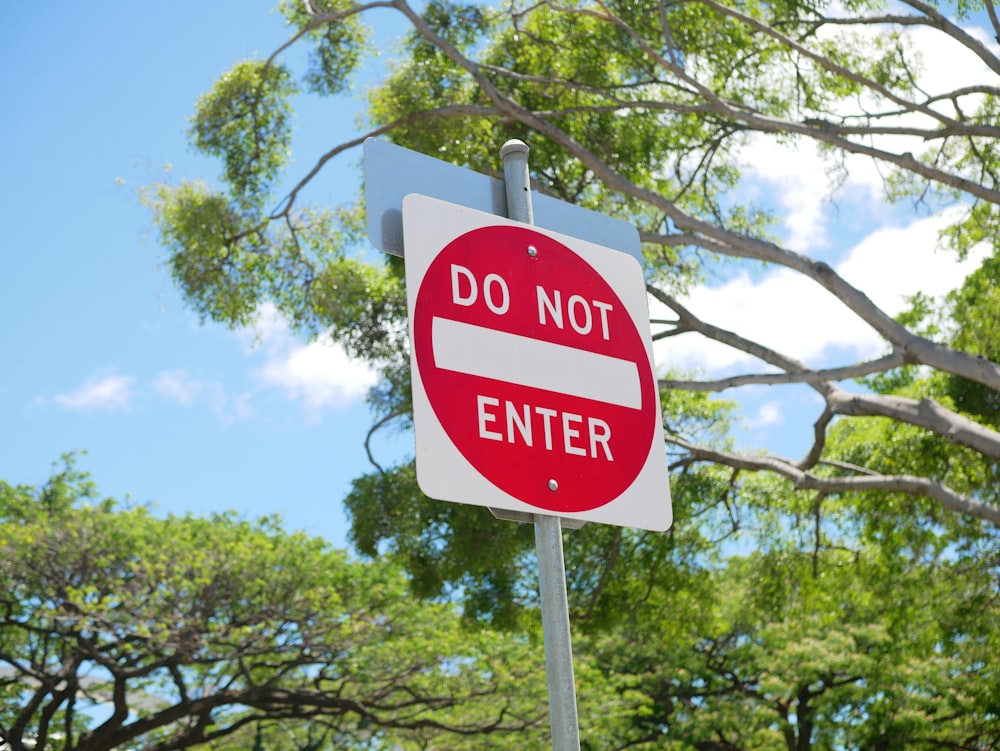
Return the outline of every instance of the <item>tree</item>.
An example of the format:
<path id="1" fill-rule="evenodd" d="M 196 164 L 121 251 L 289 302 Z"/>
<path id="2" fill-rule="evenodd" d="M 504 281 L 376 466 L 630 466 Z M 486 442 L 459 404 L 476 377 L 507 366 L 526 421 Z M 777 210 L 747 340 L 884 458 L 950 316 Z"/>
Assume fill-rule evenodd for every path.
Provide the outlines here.
<path id="1" fill-rule="evenodd" d="M 1000 739 L 996 663 L 988 656 L 996 646 L 996 619 L 1000 614 L 995 593 L 995 573 L 976 555 L 954 556 L 931 545 L 919 553 L 890 556 L 876 546 L 853 550 L 783 540 L 766 549 L 728 559 L 725 566 L 706 568 L 681 579 L 671 567 L 618 572 L 607 598 L 621 609 L 612 625 L 593 630 L 579 615 L 575 622 L 587 629 L 575 642 L 612 685 L 610 694 L 637 694 L 632 715 L 622 719 L 613 738 L 587 748 L 802 750 L 812 749 L 993 749 Z M 622 549 L 623 560 L 646 560 Z"/>
<path id="2" fill-rule="evenodd" d="M 308 739 L 323 739 L 339 748 L 369 748 L 376 743 L 403 749 L 443 734 L 476 737 L 479 748 L 503 748 L 512 732 L 520 739 L 544 732 L 544 686 L 541 651 L 531 640 L 464 628 L 450 606 L 414 603 L 399 572 L 391 565 L 354 562 L 322 541 L 283 531 L 272 518 L 250 523 L 231 516 L 158 518 L 143 508 L 123 508 L 96 495 L 95 487 L 68 462 L 43 488 L 0 486 L 0 733 L 11 751 L 58 748 L 91 751 L 119 748 L 176 749 L 219 743 L 263 727 L 273 736 L 281 726 L 309 725 Z"/>
<path id="3" fill-rule="evenodd" d="M 298 88 L 281 55 L 294 44 L 312 49 L 312 66 L 304 78 L 305 90 L 322 96 L 345 90 L 366 49 L 363 17 L 389 7 L 411 23 L 402 58 L 370 94 L 368 135 L 386 135 L 411 148 L 435 153 L 446 143 L 448 159 L 495 174 L 497 145 L 512 136 L 530 139 L 537 185 L 555 196 L 621 216 L 639 226 L 649 262 L 650 295 L 673 313 L 658 336 L 703 336 L 755 356 L 764 366 L 760 372 L 716 380 L 670 377 L 661 383 L 667 389 L 716 392 L 751 384 L 808 384 L 822 399 L 813 444 L 799 460 L 715 451 L 674 429 L 667 440 L 677 461 L 709 461 L 746 471 L 777 472 L 801 490 L 841 493 L 875 488 L 931 497 L 950 511 L 1000 524 L 996 504 L 937 478 L 831 464 L 827 435 L 836 419 L 885 418 L 943 438 L 988 465 L 1000 458 L 1000 434 L 947 400 L 858 391 L 841 385 L 853 379 L 918 366 L 995 391 L 1000 388 L 1000 367 L 961 337 L 923 335 L 891 318 L 828 265 L 782 246 L 767 234 L 764 214 L 734 201 L 742 148 L 751 141 L 821 149 L 840 175 L 864 156 L 883 169 L 888 199 L 911 198 L 928 209 L 955 203 L 961 211 L 941 240 L 962 254 L 976 243 L 992 243 L 999 192 L 995 182 L 995 87 L 955 81 L 950 89 L 924 91 L 910 31 L 932 33 L 1000 73 L 1000 60 L 984 42 L 945 14 L 984 11 L 994 23 L 992 3 L 944 8 L 915 0 L 888 11 L 875 1 L 852 4 L 848 14 L 825 2 L 731 5 L 708 0 L 679 4 L 656 2 L 535 3 L 501 8 L 432 1 L 420 13 L 402 0 L 368 3 L 283 3 L 293 37 L 267 60 L 237 64 L 200 102 L 191 128 L 194 145 L 224 160 L 225 192 L 197 183 L 153 186 L 149 195 L 175 280 L 200 314 L 234 325 L 246 324 L 267 298 L 305 331 L 331 330 L 353 353 L 382 364 L 396 377 L 384 415 L 405 412 L 401 322 L 405 314 L 397 262 L 366 264 L 348 253 L 358 235 L 357 212 L 301 207 L 300 196 L 325 163 L 361 140 L 335 146 L 273 207 L 272 189 L 288 157 L 290 97 Z M 887 354 L 874 360 L 820 369 L 715 326 L 684 306 L 677 295 L 713 257 L 784 266 L 812 280 L 883 337 Z"/>
<path id="4" fill-rule="evenodd" d="M 991 76 L 1000 71 L 995 48 L 962 25 L 974 15 L 1000 36 L 994 4 L 800 0 L 779 3 L 631 0 L 473 4 L 395 0 L 361 2 L 284 2 L 292 37 L 268 59 L 239 65 L 203 97 L 192 120 L 192 141 L 226 163 L 221 188 L 195 183 L 153 185 L 147 193 L 176 283 L 202 317 L 243 326 L 268 299 L 306 334 L 328 330 L 354 354 L 382 367 L 385 378 L 373 394 L 379 425 L 409 420 L 401 260 L 367 262 L 354 255 L 360 209 L 305 207 L 310 182 L 324 165 L 373 134 L 482 172 L 497 174 L 497 147 L 511 137 L 529 142 L 535 185 L 548 194 L 634 222 L 644 243 L 649 297 L 659 309 L 656 337 L 702 337 L 757 358 L 758 370 L 722 377 L 670 372 L 661 382 L 676 525 L 666 536 L 589 526 L 566 539 L 572 616 L 602 674 L 621 675 L 620 691 L 638 703 L 632 722 L 608 730 L 611 747 L 742 748 L 932 747 L 991 748 L 997 739 L 995 675 L 983 666 L 998 608 L 1000 511 L 995 480 L 1000 450 L 996 405 L 1000 384 L 994 311 L 998 248 L 997 87 L 975 81 L 926 80 L 916 36 L 976 59 Z M 882 174 L 886 200 L 949 218 L 939 243 L 961 259 L 976 248 L 987 260 L 943 301 L 919 296 L 895 319 L 820 258 L 818 249 L 792 250 L 773 232 L 773 219 L 745 197 L 746 148 L 818 149 L 830 167 L 832 199 L 849 172 L 870 161 Z M 421 595 L 463 594 L 468 615 L 504 627 L 531 621 L 530 530 L 490 525 L 484 510 L 440 505 L 421 496 L 405 464 L 359 477 L 348 500 L 356 546 L 366 555 L 386 551 L 404 563 Z M 820 369 L 713 322 L 683 302 L 683 292 L 720 267 L 759 271 L 766 263 L 807 278 L 882 338 L 884 355 Z M 304 174 L 283 183 L 294 75 L 284 52 L 296 45 L 312 50 L 312 65 L 296 95 L 344 92 L 366 49 L 364 19 L 396 12 L 410 25 L 398 60 L 370 93 L 361 138 L 333 146 Z M 819 397 L 812 440 L 797 459 L 740 449 L 731 434 L 733 406 L 716 395 L 759 386 L 807 386 Z M 679 651 L 665 651 L 642 637 L 651 631 L 676 636 Z M 941 610 L 922 620 L 923 588 Z M 755 718 L 752 729 L 732 727 L 744 715 Z"/>

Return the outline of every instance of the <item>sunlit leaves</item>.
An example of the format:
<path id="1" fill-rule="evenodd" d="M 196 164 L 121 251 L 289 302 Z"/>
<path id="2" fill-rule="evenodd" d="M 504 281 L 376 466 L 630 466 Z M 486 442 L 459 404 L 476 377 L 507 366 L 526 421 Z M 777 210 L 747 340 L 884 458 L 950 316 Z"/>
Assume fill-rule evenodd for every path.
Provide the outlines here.
<path id="1" fill-rule="evenodd" d="M 960 221 L 947 228 L 943 234 L 943 239 L 951 248 L 955 250 L 961 259 L 965 259 L 973 248 L 982 243 L 986 243 L 995 250 L 997 238 L 1000 237 L 1000 212 L 992 203 L 980 202 L 969 207 Z"/>
<path id="2" fill-rule="evenodd" d="M 246 251 L 262 238 L 251 223 L 251 219 L 222 194 L 213 192 L 204 183 L 193 182 L 174 187 L 163 184 L 152 186 L 145 194 L 145 199 L 154 211 L 164 245 L 175 250 L 168 261 L 172 276 L 188 298 L 189 302 L 202 317 L 225 321 L 235 326 L 246 325 L 252 318 L 260 299 L 262 280 L 259 275 L 264 260 L 261 254 Z"/>
<path id="3" fill-rule="evenodd" d="M 410 574 L 410 586 L 417 596 L 435 598 L 463 591 L 466 616 L 510 628 L 522 617 L 524 604 L 535 596 L 523 579 L 530 574 L 525 557 L 532 549 L 533 533 L 531 526 L 497 522 L 484 507 L 439 502 L 425 497 L 416 484 L 414 465 L 410 462 L 385 471 L 369 473 L 354 480 L 345 504 L 352 518 L 351 533 L 353 542 L 362 553 L 371 556 L 383 554 L 399 562 Z"/>
<path id="4" fill-rule="evenodd" d="M 442 1 L 404 8 L 413 27 L 384 80 L 370 88 L 365 122 L 402 145 L 484 173 L 499 174 L 498 148 L 510 137 L 528 142 L 535 185 L 556 197 L 628 220 L 647 233 L 647 280 L 676 290 L 693 285 L 717 251 L 744 258 L 786 258 L 779 245 L 758 254 L 757 238 L 777 242 L 758 179 L 745 184 L 743 159 L 770 144 L 820 150 L 831 168 L 831 194 L 861 154 L 880 158 L 888 199 L 912 198 L 926 207 L 978 195 L 943 239 L 965 257 L 999 235 L 992 191 L 997 186 L 996 91 L 973 83 L 932 91 L 913 43 L 912 24 L 944 41 L 948 22 L 917 3 L 890 9 L 878 0 L 815 0 L 666 2 L 634 0 L 571 2 L 492 6 Z M 584 720 L 592 747 L 800 749 L 984 747 L 996 736 L 997 680 L 986 656 L 996 645 L 997 533 L 984 523 L 945 510 L 929 498 L 907 493 L 797 491 L 794 481 L 732 458 L 730 467 L 699 459 L 679 439 L 717 450 L 733 450 L 732 406 L 703 394 L 663 393 L 675 526 L 665 535 L 593 525 L 565 536 L 570 604 L 581 654 L 582 698 L 605 694 L 618 715 Z M 346 250 L 359 236 L 350 216 L 301 209 L 299 188 L 268 210 L 260 198 L 278 173 L 258 157 L 255 124 L 239 115 L 237 87 L 220 85 L 203 109 L 227 113 L 204 131 L 227 165 L 224 190 L 157 189 L 154 201 L 176 279 L 199 313 L 233 325 L 243 325 L 269 300 L 303 333 L 331 330 L 354 354 L 384 363 L 386 379 L 371 395 L 379 417 L 408 426 L 409 385 L 400 261 L 369 264 Z M 410 462 L 359 476 L 348 499 L 354 544 L 364 554 L 405 567 L 410 591 L 427 598 L 462 598 L 467 618 L 537 636 L 531 528 L 494 521 L 484 509 L 432 501 L 419 492 Z M 798 466 L 813 479 L 911 476 L 944 484 L 982 503 L 996 502 L 1000 478 L 995 464 L 944 434 L 887 418 L 839 418 L 827 424 L 827 413 L 817 422 L 817 450 Z M 996 271 L 991 261 L 944 303 L 919 294 L 897 322 L 927 342 L 995 359 Z M 305 87 L 321 95 L 343 90 L 365 49 L 354 5 L 288 2 L 283 10 L 313 55 Z M 862 387 L 881 395 L 927 399 L 993 426 L 999 409 L 988 391 L 909 363 L 865 380 Z M 243 78 L 260 77 L 262 93 L 285 85 L 249 63 Z M 968 13 L 971 3 L 941 9 Z"/>
<path id="5" fill-rule="evenodd" d="M 173 277 L 191 306 L 203 317 L 237 327 L 253 324 L 263 302 L 271 302 L 299 330 L 314 334 L 331 331 L 351 354 L 378 363 L 396 362 L 405 354 L 405 295 L 398 267 L 373 264 L 347 253 L 357 233 L 356 216 L 350 211 L 298 212 L 294 224 L 263 221 L 202 183 L 183 183 L 179 186 L 156 184 L 147 190 L 144 198 L 154 211 L 162 242 L 169 252 L 168 264 Z"/>
<path id="6" fill-rule="evenodd" d="M 305 77 L 305 82 L 309 90 L 321 95 L 331 95 L 344 92 L 350 85 L 351 75 L 358 67 L 368 49 L 367 42 L 370 32 L 356 13 L 357 7 L 352 3 L 339 0 L 314 0 L 308 3 L 291 0 L 283 0 L 278 8 L 288 21 L 302 33 L 311 45 L 310 68 Z"/>
<path id="7" fill-rule="evenodd" d="M 950 615 L 952 607 L 966 595 L 949 565 L 918 565 L 903 575 L 877 554 L 785 549 L 733 557 L 726 568 L 716 571 L 691 603 L 687 596 L 696 592 L 686 582 L 662 599 L 659 618 L 623 624 L 603 635 L 585 635 L 588 652 L 623 696 L 643 695 L 646 700 L 633 704 L 631 720 L 620 731 L 623 743 L 685 749 L 709 747 L 725 738 L 726 747 L 746 749 L 799 748 L 930 748 L 970 737 L 989 738 L 987 713 L 963 713 L 957 703 L 964 699 L 989 702 L 996 672 L 973 657 L 984 647 L 997 606 L 995 602 L 979 615 Z"/>
<path id="8" fill-rule="evenodd" d="M 291 113 L 289 98 L 296 90 L 288 71 L 280 64 L 257 61 L 247 61 L 238 64 L 220 77 L 211 90 L 199 99 L 191 127 L 191 140 L 197 148 L 224 161 L 225 177 L 232 189 L 234 197 L 249 206 L 256 206 L 267 197 L 267 190 L 288 159 L 291 134 L 288 120 Z"/>
<path id="9" fill-rule="evenodd" d="M 1000 360 L 1000 343 L 997 336 L 997 327 L 1000 321 L 1000 257 L 995 253 L 984 261 L 981 267 L 967 277 L 961 288 L 950 295 L 951 313 L 955 323 L 953 345 L 964 351 L 995 361 Z M 957 377 L 946 378 L 947 392 L 959 409 L 992 426 L 1000 426 L 1000 394 L 993 390 Z"/>
<path id="10" fill-rule="evenodd" d="M 0 705 L 0 723 L 14 745 L 32 738 L 40 751 L 54 723 L 78 740 L 71 747 L 84 751 L 159 740 L 173 747 L 193 747 L 237 730 L 249 716 L 262 720 L 310 720 L 349 731 L 363 721 L 392 748 L 450 727 L 469 732 L 527 731 L 539 724 L 545 708 L 540 651 L 532 643 L 486 630 L 464 631 L 451 605 L 414 603 L 398 570 L 389 563 L 358 563 L 320 539 L 284 531 L 275 518 L 249 522 L 232 515 L 158 517 L 145 508 L 122 508 L 111 502 L 86 503 L 91 485 L 68 465 L 44 490 L 0 484 L 0 696 L 17 697 Z M 132 710 L 113 714 L 100 729 L 86 733 L 95 717 L 94 703 L 74 696 L 84 683 L 88 688 L 80 697 L 113 696 Z M 73 501 L 68 505 L 45 503 L 54 492 Z"/>

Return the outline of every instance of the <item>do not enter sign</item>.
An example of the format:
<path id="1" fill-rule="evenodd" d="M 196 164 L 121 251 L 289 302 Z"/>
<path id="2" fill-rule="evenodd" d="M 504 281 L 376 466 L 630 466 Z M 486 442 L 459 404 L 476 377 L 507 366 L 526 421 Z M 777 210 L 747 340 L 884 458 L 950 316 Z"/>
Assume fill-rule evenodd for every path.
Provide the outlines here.
<path id="1" fill-rule="evenodd" d="M 409 307 L 418 483 L 430 497 L 518 511 L 537 512 L 650 529 L 666 529 L 670 524 L 670 500 L 657 387 L 653 371 L 644 281 L 639 263 L 627 255 L 578 240 L 419 195 L 409 195 L 403 201 L 405 257 Z"/>

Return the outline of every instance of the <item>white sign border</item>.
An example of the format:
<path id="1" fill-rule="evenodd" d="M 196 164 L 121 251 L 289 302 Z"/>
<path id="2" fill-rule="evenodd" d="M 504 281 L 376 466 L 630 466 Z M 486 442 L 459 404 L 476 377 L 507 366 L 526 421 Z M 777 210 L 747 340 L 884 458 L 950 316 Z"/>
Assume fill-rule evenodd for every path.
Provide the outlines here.
<path id="1" fill-rule="evenodd" d="M 606 280 L 624 304 L 642 338 L 655 377 L 647 298 L 642 268 L 634 257 L 584 240 L 419 194 L 413 193 L 403 197 L 403 218 L 408 309 L 411 313 L 409 327 L 412 339 L 412 315 L 422 280 L 434 259 L 452 240 L 475 229 L 491 226 L 525 227 L 556 240 L 576 252 Z M 452 443 L 429 403 L 411 347 L 411 373 L 418 486 L 431 498 L 527 513 L 555 513 L 525 503 L 503 491 L 480 474 Z M 589 511 L 557 514 L 569 519 L 660 531 L 668 530 L 673 520 L 660 403 L 656 401 L 656 422 L 648 456 L 634 482 L 615 500 Z"/>

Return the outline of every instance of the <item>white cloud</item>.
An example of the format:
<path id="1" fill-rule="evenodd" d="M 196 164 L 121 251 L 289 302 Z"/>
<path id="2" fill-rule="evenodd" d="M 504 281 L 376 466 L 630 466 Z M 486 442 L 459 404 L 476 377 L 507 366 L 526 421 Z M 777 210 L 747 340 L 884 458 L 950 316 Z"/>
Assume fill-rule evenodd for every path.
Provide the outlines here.
<path id="1" fill-rule="evenodd" d="M 826 217 L 831 198 L 842 200 L 850 199 L 850 210 L 856 212 L 878 210 L 882 192 L 882 176 L 871 158 L 847 154 L 839 167 L 823 156 L 810 140 L 777 143 L 774 139 L 757 134 L 739 154 L 748 167 L 750 177 L 758 181 L 757 192 L 766 198 L 766 205 L 776 207 L 785 233 L 784 244 L 793 249 L 826 248 L 830 242 Z M 964 86 L 979 84 L 992 86 L 996 75 L 965 46 L 933 29 L 917 27 L 903 31 L 918 53 L 921 64 L 918 81 L 924 92 L 945 92 L 955 90 L 957 80 Z M 873 145 L 892 151 L 919 153 L 926 145 L 918 138 L 886 135 L 878 138 Z M 879 124 L 886 126 L 908 124 L 932 128 L 938 125 L 922 115 L 904 114 Z M 895 111 L 896 105 L 867 98 L 859 104 L 869 113 L 890 107 Z M 989 34 L 978 28 L 968 28 L 970 33 L 995 50 L 996 44 Z M 951 98 L 944 98 L 934 106 L 948 116 L 955 116 Z M 967 112 L 975 106 L 979 95 L 962 97 L 961 105 Z M 860 114 L 857 102 L 845 101 L 844 114 Z M 880 33 L 873 26 L 871 34 Z"/>
<path id="2" fill-rule="evenodd" d="M 885 346 L 872 330 L 817 284 L 788 269 L 778 269 L 756 276 L 744 273 L 723 284 L 696 288 L 685 302 L 702 319 L 818 367 L 834 353 L 859 359 L 879 355 Z M 869 233 L 835 263 L 838 272 L 891 316 L 902 311 L 905 297 L 918 292 L 936 296 L 956 287 L 983 258 L 974 253 L 963 263 L 952 253 L 935 250 L 939 231 L 956 216 L 956 208 L 901 226 L 883 226 Z M 776 144 L 773 140 L 758 135 L 740 155 L 749 166 L 749 196 L 775 207 L 783 225 L 786 247 L 802 250 L 813 257 L 823 257 L 826 250 L 837 250 L 837 238 L 829 236 L 832 192 L 830 164 L 810 142 Z M 991 82 L 994 76 L 979 59 L 962 46 L 934 30 L 916 29 L 906 32 L 923 61 L 919 81 L 925 91 L 938 92 L 953 89 L 957 80 L 965 84 Z M 882 200 L 882 178 L 870 158 L 847 155 L 836 200 L 856 228 L 883 225 L 893 211 Z M 666 339 L 656 344 L 657 362 L 663 366 L 712 372 L 746 370 L 754 360 L 749 356 L 691 334 Z M 920 143 L 903 144 L 898 137 L 885 137 L 879 144 L 899 151 L 920 152 Z M 969 31 L 995 49 L 995 43 L 982 30 Z M 654 304 L 653 317 L 670 317 L 670 313 Z M 946 99 L 935 106 L 951 107 Z M 862 104 L 873 112 L 873 101 Z M 975 103 L 962 100 L 967 110 Z"/>
<path id="3" fill-rule="evenodd" d="M 720 286 L 696 288 L 684 302 L 692 312 L 712 324 L 734 332 L 817 368 L 838 351 L 852 359 L 875 357 L 885 349 L 882 341 L 870 328 L 819 285 L 788 269 L 778 269 L 753 279 L 746 272 Z M 956 287 L 980 263 L 983 253 L 973 253 L 962 263 L 953 253 L 935 250 L 939 231 L 956 215 L 951 211 L 901 227 L 876 229 L 845 254 L 835 270 L 890 315 L 899 314 L 905 307 L 904 297 L 919 292 L 938 296 Z M 660 340 L 655 347 L 657 362 L 666 367 L 702 370 L 710 373 L 750 367 L 754 360 L 743 353 L 706 340 L 692 333 Z M 669 311 L 653 306 L 652 317 L 670 318 Z"/>
<path id="4" fill-rule="evenodd" d="M 107 411 L 124 410 L 129 408 L 132 395 L 132 390 L 136 381 L 135 377 L 120 375 L 110 375 L 103 377 L 89 379 L 75 389 L 65 394 L 59 394 L 54 397 L 54 401 L 67 409 L 78 410 L 103 410 Z"/>
<path id="5" fill-rule="evenodd" d="M 838 304 L 831 295 L 796 272 L 781 268 L 755 280 L 745 273 L 719 287 L 701 287 L 694 290 L 685 303 L 692 312 L 713 325 L 736 333 L 786 355 L 809 362 L 818 359 L 830 345 L 856 342 L 865 333 L 851 314 Z M 657 360 L 671 367 L 702 369 L 712 373 L 740 366 L 745 368 L 755 360 L 743 352 L 706 340 L 694 333 L 663 339 Z"/>
<path id="6" fill-rule="evenodd" d="M 747 427 L 753 429 L 772 426 L 781 426 L 784 422 L 783 403 L 779 401 L 769 401 L 759 407 L 755 415 L 747 420 Z"/>
<path id="7" fill-rule="evenodd" d="M 995 73 L 965 45 L 929 27 L 912 27 L 908 32 L 910 40 L 919 51 L 922 67 L 918 77 L 921 88 L 929 92 L 951 91 L 959 87 L 964 88 L 978 85 L 995 86 Z M 964 30 L 996 54 L 998 50 L 997 41 L 993 32 L 974 26 L 963 26 Z M 961 105 L 968 112 L 970 101 L 981 101 L 982 95 L 965 95 Z M 950 107 L 955 103 L 947 99 L 937 106 Z M 955 114 L 953 109 L 949 114 Z"/>
<path id="8" fill-rule="evenodd" d="M 157 375 L 152 384 L 154 390 L 163 397 L 183 406 L 187 406 L 193 403 L 196 396 L 202 391 L 203 385 L 190 377 L 186 370 L 180 369 L 169 371 L 164 371 Z"/>
<path id="9" fill-rule="evenodd" d="M 223 425 L 228 425 L 254 417 L 257 413 L 252 403 L 253 391 L 243 391 L 232 395 L 223 384 L 216 380 L 200 380 L 193 378 L 185 368 L 159 372 L 152 383 L 153 390 L 162 397 L 180 406 L 190 406 L 197 400 L 208 405 Z"/>
<path id="10" fill-rule="evenodd" d="M 216 379 L 199 380 L 184 368 L 162 370 L 142 386 L 167 401 L 180 406 L 189 406 L 198 403 L 207 404 L 224 424 L 245 420 L 258 415 L 255 403 L 262 390 L 276 390 L 286 398 L 299 403 L 310 420 L 318 419 L 325 410 L 341 409 L 362 399 L 377 381 L 377 374 L 364 364 L 348 357 L 343 348 L 326 335 L 304 345 L 294 337 L 288 324 L 272 305 L 261 308 L 255 327 L 237 332 L 247 350 L 260 364 L 249 371 L 253 384 L 236 392 Z M 71 391 L 53 396 L 51 401 L 67 409 L 112 411 L 129 409 L 139 389 L 137 379 L 131 375 L 103 374 L 89 379 Z"/>
<path id="11" fill-rule="evenodd" d="M 270 304 L 261 309 L 257 323 L 252 332 L 254 342 L 263 348 L 266 358 L 265 363 L 252 374 L 262 386 L 279 389 L 290 399 L 300 402 L 303 408 L 313 417 L 317 417 L 322 410 L 342 408 L 363 398 L 369 389 L 377 380 L 377 374 L 363 363 L 350 358 L 341 346 L 325 335 L 307 344 L 301 344 L 293 336 L 288 325 Z"/>
<path id="12" fill-rule="evenodd" d="M 965 261 L 960 261 L 954 252 L 937 248 L 939 234 L 944 228 L 958 219 L 961 211 L 960 207 L 955 207 L 934 216 L 916 221 L 906 227 L 878 229 L 870 234 L 847 253 L 836 269 L 848 282 L 864 291 L 874 303 L 891 315 L 896 315 L 906 307 L 904 297 L 920 292 L 933 296 L 939 296 L 959 286 L 965 277 L 981 264 L 988 251 L 985 245 L 974 249 Z"/>
<path id="13" fill-rule="evenodd" d="M 793 249 L 824 247 L 830 242 L 826 232 L 827 217 L 832 195 L 836 193 L 841 200 L 848 193 L 861 204 L 877 200 L 882 190 L 881 177 L 869 157 L 847 156 L 844 163 L 847 170 L 835 191 L 835 183 L 841 177 L 831 170 L 831 165 L 810 141 L 797 145 L 779 144 L 758 135 L 741 153 L 741 157 L 750 165 L 750 176 L 761 183 L 759 190 L 767 196 L 766 205 L 775 204 L 785 233 L 784 244 Z"/>
<path id="14" fill-rule="evenodd" d="M 251 402 L 252 394 L 248 392 L 243 392 L 231 397 L 220 384 L 212 382 L 206 385 L 207 399 L 213 411 L 221 422 L 225 425 L 230 425 L 239 420 L 244 420 L 254 417 L 257 413 Z"/>
<path id="15" fill-rule="evenodd" d="M 256 375 L 263 384 L 283 389 L 290 398 L 301 400 L 306 408 L 313 410 L 325 407 L 342 407 L 363 397 L 376 380 L 375 374 L 363 364 L 350 359 L 339 345 L 325 336 L 306 345 L 290 348 L 268 359 L 264 366 L 256 371 Z"/>

